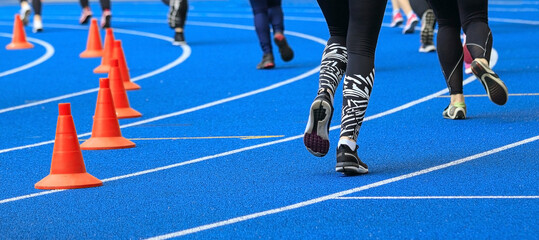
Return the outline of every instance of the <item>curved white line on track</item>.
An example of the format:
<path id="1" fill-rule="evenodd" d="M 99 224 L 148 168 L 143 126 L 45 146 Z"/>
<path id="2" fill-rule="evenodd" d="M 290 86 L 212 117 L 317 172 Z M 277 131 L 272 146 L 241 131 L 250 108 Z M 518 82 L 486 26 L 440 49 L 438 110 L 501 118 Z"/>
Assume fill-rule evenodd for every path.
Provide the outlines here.
<path id="1" fill-rule="evenodd" d="M 303 134 L 298 135 L 265 143 L 255 145 L 225 152 L 218 154 L 199 158 L 174 164 L 120 176 L 104 179 L 101 181 L 105 182 L 114 181 L 165 170 L 212 159 L 268 146 L 291 141 L 302 138 Z M 196 107 L 165 115 L 146 120 L 140 121 L 125 125 L 120 126 L 123 127 L 129 127 L 155 121 L 165 118 L 179 115 L 209 107 L 240 98 L 243 96 L 250 96 L 265 91 L 273 89 L 286 84 L 285 81 L 266 87 L 267 90 L 260 89 L 251 92 L 206 104 Z M 368 121 L 388 115 L 408 108 L 449 92 L 445 89 L 422 98 L 372 116 L 366 117 L 363 121 Z M 38 193 L 0 200 L 0 204 L 35 197 L 54 193 L 60 191 L 46 191 Z M 0 153 L 16 150 L 39 146 L 47 144 L 54 143 L 54 139 L 49 141 L 15 148 L 0 150 Z M 491 55 L 492 63 L 497 63 L 498 53 L 493 49 L 493 51 Z M 476 79 L 472 76 L 465 80 L 463 84 L 465 85 Z M 301 75 L 286 81 L 297 81 L 303 76 Z M 91 133 L 79 134 L 78 137 L 91 135 Z M 340 129 L 339 125 L 330 128 L 330 130 Z M 319 71 L 319 67 L 310 71 Z M 308 76 L 309 72 L 302 74 Z"/>
<path id="2" fill-rule="evenodd" d="M 213 102 L 172 113 L 123 125 L 119 127 L 124 128 L 143 124 L 192 112 L 228 102 L 270 90 L 299 80 L 315 73 L 318 73 L 320 66 L 310 71 L 290 79 L 271 85 L 267 87 Z M 258 148 L 298 139 L 304 136 L 302 134 L 291 137 L 235 150 L 230 151 L 215 155 L 200 158 L 175 164 L 147 170 L 125 175 L 101 180 L 104 182 L 117 180 L 155 172 L 190 164 L 233 154 Z M 448 92 L 449 90 L 445 89 L 435 93 L 414 101 L 372 116 L 366 117 L 363 121 L 368 121 L 388 115 L 405 109 L 429 100 Z M 0 150 L 0 154 L 12 151 L 35 147 L 44 145 L 54 143 L 54 139 L 44 142 L 6 149 Z M 48 194 L 57 191 L 38 193 L 12 198 L 0 200 L 0 204 L 27 198 Z M 227 24 L 215 23 L 204 23 L 196 22 L 199 24 L 209 24 L 217 26 L 231 26 L 240 27 L 240 29 L 252 30 L 253 28 L 249 26 Z M 492 67 L 497 61 L 498 55 L 494 48 L 490 58 Z M 465 85 L 476 79 L 472 75 L 462 83 Z M 310 36 L 317 42 L 325 45 L 325 40 Z M 91 135 L 91 131 L 90 133 L 79 134 L 78 138 Z M 330 127 L 330 130 L 338 129 L 341 125 Z M 294 32 L 292 33 L 301 36 L 304 34 Z"/>
<path id="3" fill-rule="evenodd" d="M 0 109 L 0 114 L 3 113 L 25 108 L 39 105 L 43 104 L 73 97 L 83 95 L 94 92 L 98 92 L 99 88 L 94 88 L 69 94 L 42 100 L 30 103 L 2 109 Z M 138 76 L 132 78 L 131 81 L 136 81 L 157 75 L 158 74 L 166 71 L 180 64 L 188 58 L 191 54 L 191 48 L 186 45 L 182 45 L 181 47 L 183 51 L 181 56 L 172 62 L 151 72 Z M 117 33 L 123 33 L 133 35 L 146 36 L 144 37 L 154 38 L 170 42 L 174 40 L 171 38 L 166 36 L 150 33 L 130 30 L 118 29 L 113 29 Z M 47 24 L 47 27 L 56 28 L 62 28 L 73 29 L 86 30 L 89 28 L 80 26 L 57 24 Z"/>
<path id="4" fill-rule="evenodd" d="M 131 127 L 172 117 L 196 111 L 250 96 L 277 88 L 300 80 L 319 72 L 320 66 L 319 66 L 295 77 L 273 84 L 269 86 L 238 95 L 215 101 L 191 108 L 163 115 L 123 125 L 119 126 L 122 128 Z M 41 101 L 10 108 L 10 111 L 21 108 L 29 106 L 39 105 L 46 102 L 50 102 L 74 96 L 82 95 L 88 93 L 97 91 L 98 88 L 88 90 Z M 193 25 L 228 28 L 247 30 L 254 30 L 253 26 L 204 22 L 192 22 Z M 0 154 L 17 150 L 20 150 L 44 145 L 54 143 L 54 140 L 50 140 L 33 144 L 0 150 Z M 289 35 L 295 36 L 313 41 L 325 46 L 326 42 L 325 40 L 309 35 L 292 31 L 287 31 L 288 36 Z M 90 133 L 79 134 L 78 138 L 91 135 L 91 131 Z M 135 32 L 137 31 L 124 30 L 120 30 L 126 33 L 131 32 Z M 61 27 L 66 25 L 56 25 L 52 24 L 52 26 Z M 75 26 L 67 25 L 77 29 L 81 27 Z M 7 110 L 1 109 L 0 113 Z M 163 39 L 169 39 L 169 38 L 163 36 Z M 190 52 L 190 47 L 188 51 Z"/>
<path id="5" fill-rule="evenodd" d="M 385 185 L 410 178 L 418 176 L 443 169 L 454 166 L 480 158 L 513 148 L 539 140 L 539 135 L 527 139 L 477 154 L 464 158 L 440 165 L 414 172 L 391 178 L 355 188 L 324 196 L 306 201 L 282 207 L 260 212 L 233 218 L 226 220 L 184 230 L 147 239 L 156 240 L 166 239 L 183 236 L 219 227 L 233 224 L 261 217 L 296 209 L 323 202 L 341 197 L 347 195 L 363 191 Z"/>
<path id="6" fill-rule="evenodd" d="M 31 68 L 44 62 L 53 56 L 55 52 L 54 47 L 50 44 L 44 41 L 35 38 L 27 37 L 27 41 L 35 43 L 40 45 L 44 47 L 46 51 L 44 55 L 37 59 L 31 62 L 16 68 L 2 72 L 0 72 L 0 77 L 2 77 Z M 0 33 L 0 37 L 5 37 L 12 38 L 12 34 Z"/>

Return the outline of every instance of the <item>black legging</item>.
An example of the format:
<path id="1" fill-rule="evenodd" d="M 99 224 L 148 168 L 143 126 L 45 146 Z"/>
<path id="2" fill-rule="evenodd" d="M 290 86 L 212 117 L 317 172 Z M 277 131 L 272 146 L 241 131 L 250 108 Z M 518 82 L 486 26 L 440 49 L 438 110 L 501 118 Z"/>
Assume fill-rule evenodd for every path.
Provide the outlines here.
<path id="1" fill-rule="evenodd" d="M 357 140 L 359 129 L 363 121 L 372 89 L 374 77 L 374 59 L 377 42 L 386 6 L 388 0 L 367 0 L 363 1 L 351 0 L 317 0 L 325 18 L 331 36 L 327 43 L 322 60 L 320 75 L 320 87 L 322 91 L 329 89 L 333 94 L 344 72 L 346 71 L 346 77 L 343 82 L 343 99 L 341 129 L 340 136 Z"/>
<path id="2" fill-rule="evenodd" d="M 270 33 L 270 23 L 274 34 L 278 32 L 283 33 L 284 31 L 284 20 L 283 13 L 281 5 L 281 0 L 250 0 L 250 3 L 254 17 L 254 23 L 257 35 L 262 49 L 264 53 L 271 53 L 272 49 Z"/>
<path id="3" fill-rule="evenodd" d="M 184 28 L 187 15 L 188 5 L 188 0 L 162 0 L 162 2 L 169 6 L 168 19 L 169 26 L 172 28 Z"/>
<path id="4" fill-rule="evenodd" d="M 110 0 L 100 0 L 100 3 L 102 10 L 110 10 L 111 8 Z M 89 6 L 89 0 L 80 0 L 80 5 L 81 3 L 82 8 L 85 8 Z"/>
<path id="5" fill-rule="evenodd" d="M 30 1 L 32 2 L 32 7 L 35 15 L 41 15 L 42 11 L 42 5 L 41 0 L 34 0 Z M 21 4 L 23 2 L 28 2 L 28 0 L 20 0 Z"/>
<path id="6" fill-rule="evenodd" d="M 466 46 L 470 53 L 473 59 L 478 58 L 484 58 L 489 62 L 492 46 L 492 35 L 488 23 L 488 0 L 429 0 L 438 21 L 439 27 L 437 38 L 438 51 L 438 55 L 450 94 L 463 94 L 463 79 L 462 68 L 463 56 L 462 45 L 460 37 L 461 27 L 466 35 Z"/>

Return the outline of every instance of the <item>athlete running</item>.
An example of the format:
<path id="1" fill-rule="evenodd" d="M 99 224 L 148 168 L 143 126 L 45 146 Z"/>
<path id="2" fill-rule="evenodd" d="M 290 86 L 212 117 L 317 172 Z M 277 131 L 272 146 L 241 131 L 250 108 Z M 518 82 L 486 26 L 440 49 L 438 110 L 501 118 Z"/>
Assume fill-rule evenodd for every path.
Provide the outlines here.
<path id="1" fill-rule="evenodd" d="M 443 117 L 449 119 L 466 119 L 466 106 L 464 101 L 463 88 L 463 49 L 461 42 L 460 33 L 462 29 L 466 35 L 466 47 L 473 59 L 471 66 L 471 70 L 484 87 L 490 100 L 496 104 L 503 105 L 507 102 L 508 96 L 508 92 L 507 88 L 500 78 L 489 66 L 490 57 L 492 48 L 493 39 L 491 30 L 488 24 L 488 0 L 428 0 L 435 13 L 439 26 L 437 40 L 439 61 L 451 96 L 450 104 L 442 113 Z"/>
<path id="2" fill-rule="evenodd" d="M 343 81 L 343 101 L 341 117 L 341 128 L 337 151 L 337 162 L 335 170 L 346 175 L 364 174 L 368 172 L 368 166 L 361 161 L 357 154 L 357 139 L 365 114 L 373 86 L 375 72 L 374 67 L 375 52 L 379 34 L 386 6 L 388 0 L 366 0 L 362 1 L 346 0 L 317 0 L 324 15 L 329 29 L 330 37 L 323 52 L 320 71 L 318 93 L 311 106 L 307 125 L 304 135 L 304 143 L 309 152 L 318 157 L 326 155 L 329 149 L 329 129 L 333 112 L 333 99 L 337 88 L 344 74 L 347 74 Z"/>

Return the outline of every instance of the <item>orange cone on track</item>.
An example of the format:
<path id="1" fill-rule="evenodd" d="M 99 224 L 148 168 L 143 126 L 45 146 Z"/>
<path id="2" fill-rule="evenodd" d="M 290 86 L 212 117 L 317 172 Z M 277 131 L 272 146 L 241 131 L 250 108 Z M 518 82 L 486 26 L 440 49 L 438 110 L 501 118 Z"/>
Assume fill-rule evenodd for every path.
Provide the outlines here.
<path id="1" fill-rule="evenodd" d="M 87 45 L 86 50 L 81 53 L 80 56 L 82 58 L 95 58 L 100 57 L 103 55 L 103 51 L 101 41 L 101 39 L 97 23 L 97 19 L 93 18 L 92 18 L 87 40 Z"/>
<path id="2" fill-rule="evenodd" d="M 122 47 L 122 42 L 119 40 L 115 40 L 114 43 L 113 55 L 112 59 L 118 59 L 119 67 L 124 84 L 125 91 L 126 90 L 137 90 L 141 88 L 140 86 L 132 82 L 131 82 L 129 73 L 129 69 L 128 69 L 125 57 Z"/>
<path id="3" fill-rule="evenodd" d="M 110 87 L 111 92 L 113 99 L 114 105 L 118 119 L 128 118 L 132 118 L 141 117 L 142 115 L 141 113 L 131 108 L 129 104 L 128 97 L 125 90 L 123 85 L 123 81 L 121 78 L 121 74 L 118 65 L 118 60 L 114 58 L 111 62 L 111 69 L 109 73 Z"/>
<path id="4" fill-rule="evenodd" d="M 114 44 L 114 37 L 112 28 L 106 28 L 106 33 L 105 37 L 103 53 L 102 60 L 100 66 L 96 67 L 93 72 L 96 73 L 108 73 L 110 69 L 110 60 L 112 59 Z"/>
<path id="5" fill-rule="evenodd" d="M 130 148 L 135 147 L 135 144 L 122 136 L 115 110 L 113 100 L 109 86 L 109 78 L 100 78 L 100 90 L 99 88 L 95 113 L 93 123 L 92 134 L 90 138 L 80 145 L 82 150 L 96 150 L 113 149 Z"/>
<path id="6" fill-rule="evenodd" d="M 13 33 L 12 42 L 6 46 L 7 51 L 8 50 L 15 50 L 32 48 L 35 46 L 26 40 L 26 36 L 22 22 L 18 13 L 17 15 L 16 13 L 14 22 Z"/>
<path id="7" fill-rule="evenodd" d="M 87 173 L 80 148 L 74 123 L 71 113 L 70 103 L 59 103 L 59 114 L 57 124 L 56 134 L 51 165 L 50 174 L 35 184 L 35 188 L 40 189 L 67 189 L 82 188 L 102 186 L 102 181 Z"/>

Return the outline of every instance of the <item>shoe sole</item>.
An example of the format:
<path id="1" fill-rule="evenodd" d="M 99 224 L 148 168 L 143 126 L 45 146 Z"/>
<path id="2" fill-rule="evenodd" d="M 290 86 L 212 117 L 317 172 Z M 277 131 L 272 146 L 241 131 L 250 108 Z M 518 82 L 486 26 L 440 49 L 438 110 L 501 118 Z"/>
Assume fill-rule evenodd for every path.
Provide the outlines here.
<path id="1" fill-rule="evenodd" d="M 92 16 L 93 15 L 89 15 L 86 17 L 81 21 L 78 22 L 82 25 L 83 25 L 87 24 L 91 18 Z"/>
<path id="2" fill-rule="evenodd" d="M 307 128 L 306 129 L 304 135 L 304 143 L 308 151 L 315 156 L 320 157 L 325 156 L 329 149 L 329 125 L 331 121 L 333 111 L 332 107 L 329 102 L 325 101 L 321 99 L 316 99 L 311 105 Z"/>
<path id="3" fill-rule="evenodd" d="M 421 40 L 424 45 L 426 45 L 430 46 L 433 40 L 434 34 L 434 30 L 433 28 L 435 20 L 435 16 L 433 11 L 432 10 L 428 10 L 422 20 L 421 32 L 420 34 Z M 422 52 L 426 52 L 435 51 L 435 47 L 432 51 L 429 47 L 429 49 Z"/>
<path id="4" fill-rule="evenodd" d="M 31 13 L 31 10 L 26 10 L 23 15 L 21 20 L 22 20 L 23 25 L 26 26 L 27 26 L 29 22 L 29 18 Z"/>
<path id="5" fill-rule="evenodd" d="M 395 28 L 393 27 L 398 27 L 405 21 L 402 20 L 400 21 L 399 21 L 395 23 L 390 24 L 390 27 Z"/>
<path id="6" fill-rule="evenodd" d="M 257 67 L 257 69 L 273 69 L 275 66 L 275 64 L 267 64 L 262 67 Z"/>
<path id="7" fill-rule="evenodd" d="M 455 112 L 454 116 L 447 115 L 443 114 L 443 117 L 447 119 L 456 120 L 462 120 L 466 118 L 466 116 L 465 112 L 461 109 L 457 109 Z"/>
<path id="8" fill-rule="evenodd" d="M 436 48 L 434 46 L 430 45 L 429 46 L 424 48 L 422 47 L 420 47 L 419 52 L 423 53 L 434 52 L 436 51 Z"/>
<path id="9" fill-rule="evenodd" d="M 173 40 L 172 45 L 177 46 L 187 45 L 188 44 L 184 41 L 178 42 L 179 41 L 174 41 Z"/>
<path id="10" fill-rule="evenodd" d="M 353 176 L 357 175 L 364 174 L 368 173 L 368 169 L 365 168 L 359 165 L 360 166 L 350 163 L 337 163 L 337 165 L 335 169 L 336 172 L 340 172 L 346 175 L 347 176 Z"/>
<path id="11" fill-rule="evenodd" d="M 471 65 L 472 71 L 477 78 L 482 84 L 486 91 L 488 96 L 491 101 L 498 105 L 503 105 L 507 102 L 508 98 L 508 92 L 507 88 L 501 79 L 487 66 L 482 63 L 477 61 L 473 61 Z"/>
<path id="12" fill-rule="evenodd" d="M 274 38 L 274 41 L 278 47 L 281 58 L 283 61 L 287 62 L 292 60 L 294 56 L 294 53 L 287 43 L 286 39 L 283 36 L 283 39 L 280 39 Z"/>

